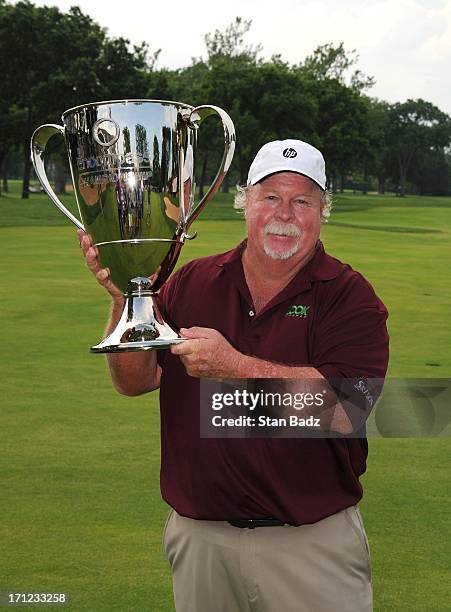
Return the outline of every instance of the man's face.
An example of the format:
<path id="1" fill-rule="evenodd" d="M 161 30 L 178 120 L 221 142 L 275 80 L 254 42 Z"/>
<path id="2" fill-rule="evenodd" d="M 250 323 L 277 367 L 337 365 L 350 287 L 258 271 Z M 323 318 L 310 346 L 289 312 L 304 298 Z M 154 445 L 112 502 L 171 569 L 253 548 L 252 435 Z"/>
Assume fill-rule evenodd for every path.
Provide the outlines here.
<path id="1" fill-rule="evenodd" d="M 272 175 L 263 180 L 252 188 L 248 193 L 246 207 L 246 221 L 249 246 L 256 249 L 261 255 L 276 260 L 295 258 L 301 261 L 312 251 L 320 235 L 321 219 L 321 189 L 310 179 L 294 172 L 281 172 Z"/>

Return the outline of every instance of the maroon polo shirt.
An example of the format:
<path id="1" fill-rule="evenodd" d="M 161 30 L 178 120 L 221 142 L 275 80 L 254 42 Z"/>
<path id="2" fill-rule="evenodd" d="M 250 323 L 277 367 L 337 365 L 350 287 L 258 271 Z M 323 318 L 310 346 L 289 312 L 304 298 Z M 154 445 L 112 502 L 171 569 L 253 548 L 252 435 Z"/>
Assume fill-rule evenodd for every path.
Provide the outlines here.
<path id="1" fill-rule="evenodd" d="M 275 517 L 294 525 L 315 522 L 358 502 L 363 495 L 359 477 L 366 470 L 367 442 L 365 438 L 264 438 L 224 439 L 200 438 L 199 379 L 187 375 L 180 358 L 162 350 L 157 357 L 162 369 L 160 393 L 161 425 L 161 489 L 163 497 L 179 514 L 196 519 L 225 520 L 247 518 Z M 163 287 L 159 298 L 163 315 L 175 328 L 199 326 L 217 329 L 240 352 L 279 363 L 312 365 L 326 377 L 344 377 L 383 378 L 386 372 L 388 357 L 387 311 L 368 282 L 348 265 L 328 255 L 319 241 L 313 258 L 257 316 L 240 261 L 245 242 L 229 252 L 192 261 L 177 271 Z M 308 306 L 307 316 L 292 316 L 295 305 Z"/>

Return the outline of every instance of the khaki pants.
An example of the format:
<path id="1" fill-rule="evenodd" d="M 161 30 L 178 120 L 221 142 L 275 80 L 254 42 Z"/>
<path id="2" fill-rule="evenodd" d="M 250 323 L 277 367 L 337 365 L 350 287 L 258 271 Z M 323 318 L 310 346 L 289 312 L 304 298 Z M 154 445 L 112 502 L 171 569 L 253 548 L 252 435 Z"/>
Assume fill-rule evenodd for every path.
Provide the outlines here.
<path id="1" fill-rule="evenodd" d="M 225 522 L 193 520 L 179 515 L 172 509 L 169 514 L 163 536 L 164 549 L 172 570 L 176 612 L 372 612 L 371 568 L 368 544 L 359 510 L 355 505 L 344 510 L 311 525 L 274 527 L 236 528 Z"/>

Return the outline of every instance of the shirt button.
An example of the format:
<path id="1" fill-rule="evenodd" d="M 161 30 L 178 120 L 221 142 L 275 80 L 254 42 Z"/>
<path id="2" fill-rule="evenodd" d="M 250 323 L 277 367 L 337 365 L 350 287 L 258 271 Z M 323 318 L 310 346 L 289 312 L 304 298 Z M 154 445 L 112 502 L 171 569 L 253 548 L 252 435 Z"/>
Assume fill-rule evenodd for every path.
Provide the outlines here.
<path id="1" fill-rule="evenodd" d="M 252 310 L 249 311 L 249 316 L 253 317 L 255 314 L 256 313 Z"/>

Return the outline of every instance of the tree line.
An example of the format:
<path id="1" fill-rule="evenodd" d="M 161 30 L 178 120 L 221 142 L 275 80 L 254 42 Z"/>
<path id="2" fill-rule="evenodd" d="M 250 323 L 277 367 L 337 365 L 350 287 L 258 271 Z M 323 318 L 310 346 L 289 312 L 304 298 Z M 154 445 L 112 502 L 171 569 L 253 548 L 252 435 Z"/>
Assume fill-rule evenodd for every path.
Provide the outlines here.
<path id="1" fill-rule="evenodd" d="M 151 52 L 147 44 L 133 45 L 126 39 L 109 37 L 107 31 L 77 7 L 72 7 L 66 14 L 55 7 L 37 7 L 25 0 L 13 4 L 0 0 L 0 66 L 2 78 L 2 95 L 0 99 L 0 172 L 4 190 L 9 176 L 22 172 L 22 197 L 28 197 L 31 173 L 29 142 L 33 130 L 42 123 L 59 123 L 62 112 L 71 107 L 94 101 L 133 98 L 177 100 L 194 105 L 209 103 L 222 107 L 232 116 L 237 132 L 237 147 L 233 164 L 223 188 L 228 189 L 229 183 L 245 183 L 249 166 L 257 150 L 268 140 L 291 138 L 306 140 L 320 149 L 326 158 L 330 188 L 335 191 L 346 187 L 361 190 L 394 190 L 402 196 L 407 191 L 422 194 L 451 195 L 451 118 L 430 102 L 420 99 L 391 104 L 368 95 L 374 80 L 357 69 L 358 55 L 340 45 L 327 44 L 319 47 L 297 64 L 290 64 L 277 55 L 268 60 L 261 58 L 262 46 L 245 44 L 251 22 L 238 17 L 223 31 L 217 30 L 205 35 L 205 57 L 192 58 L 188 65 L 177 69 L 156 68 L 160 51 Z M 199 132 L 199 154 L 196 161 L 197 181 L 201 191 L 215 173 L 222 150 L 222 130 L 213 120 L 208 120 Z M 67 176 L 63 170 L 58 191 L 63 191 Z"/>

